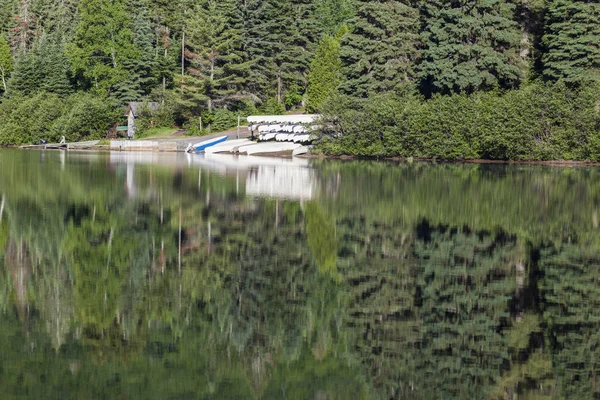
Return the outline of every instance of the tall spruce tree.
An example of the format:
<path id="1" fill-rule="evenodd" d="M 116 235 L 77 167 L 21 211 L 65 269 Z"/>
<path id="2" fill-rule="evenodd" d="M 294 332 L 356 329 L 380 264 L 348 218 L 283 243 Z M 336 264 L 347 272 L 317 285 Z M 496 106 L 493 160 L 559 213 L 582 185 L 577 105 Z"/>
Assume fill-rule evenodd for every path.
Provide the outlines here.
<path id="1" fill-rule="evenodd" d="M 136 51 L 136 55 L 124 60 L 123 65 L 127 72 L 127 76 L 125 80 L 117 84 L 114 89 L 115 97 L 124 102 L 131 101 L 137 101 L 149 94 L 157 82 L 157 77 L 159 73 L 157 56 L 154 43 L 155 37 L 151 24 L 149 3 L 148 0 L 128 0 L 126 3 L 127 11 L 130 16 L 130 26 L 132 34 L 132 41 Z"/>
<path id="2" fill-rule="evenodd" d="M 552 80 L 563 80 L 569 83 L 580 83 L 588 81 L 600 81 L 600 4 L 596 1 L 574 0 L 554 0 L 549 2 L 547 13 L 546 32 L 543 41 L 546 51 L 543 57 L 543 73 L 546 78 Z"/>
<path id="3" fill-rule="evenodd" d="M 75 38 L 68 48 L 68 54 L 73 70 L 83 87 L 90 87 L 99 92 L 110 93 L 114 90 L 114 86 L 127 80 L 127 71 L 123 64 L 128 60 L 135 59 L 138 55 L 132 39 L 132 34 L 129 23 L 129 19 L 123 0 L 82 0 L 79 4 L 79 23 L 76 29 Z"/>
<path id="4" fill-rule="evenodd" d="M 15 62 L 13 74 L 7 84 L 9 93 L 20 93 L 25 95 L 29 95 L 40 91 L 44 91 L 60 95 L 68 95 L 71 91 L 71 86 L 68 76 L 68 63 L 64 53 L 64 44 L 57 39 L 46 35 L 42 35 L 34 42 L 30 51 L 19 56 Z"/>
<path id="5" fill-rule="evenodd" d="M 42 42 L 38 51 L 38 56 L 37 61 L 38 67 L 41 72 L 41 90 L 63 96 L 69 95 L 72 91 L 71 83 L 69 81 L 69 68 L 68 61 L 65 55 L 65 45 L 63 41 L 55 38 L 47 38 Z"/>
<path id="6" fill-rule="evenodd" d="M 225 106 L 242 95 L 243 87 L 249 68 L 241 51 L 241 40 L 240 31 L 241 15 L 238 10 L 238 5 L 236 1 L 232 0 L 219 1 L 215 0 L 206 0 L 196 5 L 188 15 L 185 57 L 188 64 L 188 74 L 197 78 L 206 97 L 206 109 L 211 110 L 215 107 Z"/>
<path id="7" fill-rule="evenodd" d="M 277 0 L 248 0 L 246 11 L 246 33 L 245 47 L 253 67 L 251 73 L 248 89 L 257 99 L 263 99 L 277 97 L 281 100 L 277 88 L 281 86 L 281 72 L 274 58 L 274 54 L 282 55 L 284 48 L 284 43 L 289 36 L 290 21 L 284 18 L 289 12 L 290 8 L 286 6 L 286 10 L 277 8 Z"/>
<path id="8" fill-rule="evenodd" d="M 71 39 L 76 24 L 77 12 L 77 0 L 63 0 L 59 1 L 53 0 L 33 0 L 31 8 L 31 12 L 37 22 L 35 27 L 39 31 L 43 31 L 44 33 Z"/>
<path id="9" fill-rule="evenodd" d="M 253 66 L 250 77 L 249 91 L 262 99 L 275 98 L 282 104 L 287 92 L 302 92 L 306 86 L 308 67 L 316 39 L 315 32 L 311 27 L 315 26 L 313 5 L 305 0 L 286 1 L 282 0 L 269 0 L 263 1 L 249 0 L 246 15 L 246 49 L 249 59 Z"/>
<path id="10" fill-rule="evenodd" d="M 352 32 L 344 37 L 342 41 L 341 54 L 346 79 L 341 88 L 346 93 L 358 97 L 366 97 L 370 94 L 398 90 L 403 86 L 414 82 L 415 77 L 414 64 L 418 56 L 417 50 L 419 21 L 418 16 L 418 10 L 408 2 L 390 0 L 368 1 L 364 0 L 359 2 L 357 14 L 353 22 Z"/>
<path id="11" fill-rule="evenodd" d="M 8 34 L 14 23 L 14 18 L 17 12 L 18 0 L 0 0 L 0 35 L 8 39 Z"/>
<path id="12" fill-rule="evenodd" d="M 456 0 L 426 0 L 423 5 L 422 20 L 423 31 L 421 36 L 423 41 L 422 60 L 419 67 L 419 75 L 423 92 L 428 95 L 434 92 L 449 93 L 455 92 L 468 93 L 480 90 L 487 90 L 497 87 L 510 88 L 518 85 L 522 75 L 519 52 L 521 36 L 518 25 L 513 19 L 515 6 L 506 0 L 477 0 L 467 3 Z"/>

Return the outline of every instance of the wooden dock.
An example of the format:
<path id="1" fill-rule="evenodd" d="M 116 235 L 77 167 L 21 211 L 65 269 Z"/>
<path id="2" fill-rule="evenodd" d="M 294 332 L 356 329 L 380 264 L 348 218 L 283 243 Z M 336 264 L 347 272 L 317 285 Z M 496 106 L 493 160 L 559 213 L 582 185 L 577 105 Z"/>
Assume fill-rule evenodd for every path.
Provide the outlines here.
<path id="1" fill-rule="evenodd" d="M 99 140 L 93 140 L 95 141 L 90 141 L 67 143 L 52 143 L 33 145 L 25 145 L 19 146 L 19 148 L 26 149 L 49 150 L 80 150 L 93 149 L 99 142 Z"/>

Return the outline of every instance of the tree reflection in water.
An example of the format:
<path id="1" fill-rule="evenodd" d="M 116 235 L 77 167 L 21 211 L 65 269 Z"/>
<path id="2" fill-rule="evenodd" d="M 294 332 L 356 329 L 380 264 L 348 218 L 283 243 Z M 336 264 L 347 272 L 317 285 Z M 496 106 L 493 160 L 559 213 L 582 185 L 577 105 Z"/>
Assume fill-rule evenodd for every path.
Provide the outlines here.
<path id="1" fill-rule="evenodd" d="M 410 398 L 593 398 L 600 395 L 596 374 L 600 366 L 600 269 L 597 214 L 599 173 L 595 169 L 503 166 L 400 164 L 365 162 L 305 161 L 170 155 L 47 153 L 0 150 L 0 319 L 0 388 L 4 398 Z"/>

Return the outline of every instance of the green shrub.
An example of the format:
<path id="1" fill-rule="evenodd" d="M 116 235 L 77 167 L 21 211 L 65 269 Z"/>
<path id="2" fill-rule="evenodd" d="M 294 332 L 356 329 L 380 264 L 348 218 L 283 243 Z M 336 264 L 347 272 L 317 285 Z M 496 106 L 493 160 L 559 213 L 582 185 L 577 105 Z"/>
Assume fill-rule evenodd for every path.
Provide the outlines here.
<path id="1" fill-rule="evenodd" d="M 31 97 L 23 97 L 16 95 L 6 99 L 3 98 L 0 118 L 3 122 L 0 127 L 0 144 L 7 145 L 31 143 L 38 143 L 42 138 L 50 142 L 57 140 L 56 134 L 53 131 L 53 125 L 60 117 L 64 111 L 65 104 L 64 100 L 53 94 L 39 93 Z"/>
<path id="2" fill-rule="evenodd" d="M 106 132 L 110 127 L 119 117 L 119 110 L 111 106 L 105 99 L 86 93 L 80 93 L 72 96 L 67 100 L 65 110 L 63 114 L 56 122 L 53 126 L 53 137 L 58 138 L 64 135 L 67 141 L 79 141 L 85 139 L 99 139 L 106 136 Z"/>
<path id="3" fill-rule="evenodd" d="M 0 126 L 0 145 L 36 144 L 43 138 L 49 142 L 58 142 L 63 134 L 68 141 L 103 137 L 111 125 L 116 121 L 118 114 L 117 110 L 104 99 L 95 97 L 89 94 L 75 94 L 63 99 L 54 94 L 41 92 L 31 97 L 24 97 L 16 95 L 3 99 L 0 105 L 0 118 L 3 122 Z"/>
<path id="4" fill-rule="evenodd" d="M 354 99 L 342 96 L 335 97 L 325 106 L 323 134 L 336 139 L 324 139 L 318 143 L 316 151 L 326 154 L 338 155 L 343 154 L 374 157 L 391 156 L 449 159 L 538 160 L 564 159 L 569 160 L 600 160 L 600 92 L 597 87 L 589 86 L 576 91 L 560 84 L 550 85 L 535 83 L 518 90 L 503 92 L 480 92 L 470 96 L 463 95 L 439 96 L 426 100 L 417 97 L 388 95 L 366 99 Z"/>

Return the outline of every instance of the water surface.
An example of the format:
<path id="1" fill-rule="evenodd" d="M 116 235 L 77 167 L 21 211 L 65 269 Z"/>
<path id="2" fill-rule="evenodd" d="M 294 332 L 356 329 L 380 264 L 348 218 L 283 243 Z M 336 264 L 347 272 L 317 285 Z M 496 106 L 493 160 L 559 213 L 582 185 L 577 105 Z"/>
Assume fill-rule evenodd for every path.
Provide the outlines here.
<path id="1" fill-rule="evenodd" d="M 398 164 L 370 162 L 317 161 L 175 154 L 79 153 L 0 150 L 0 391 L 2 399 L 305 399 L 600 398 L 600 243 L 599 239 L 600 169 L 533 166 Z"/>

